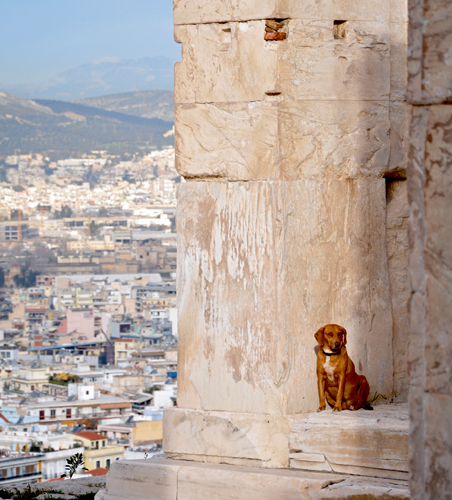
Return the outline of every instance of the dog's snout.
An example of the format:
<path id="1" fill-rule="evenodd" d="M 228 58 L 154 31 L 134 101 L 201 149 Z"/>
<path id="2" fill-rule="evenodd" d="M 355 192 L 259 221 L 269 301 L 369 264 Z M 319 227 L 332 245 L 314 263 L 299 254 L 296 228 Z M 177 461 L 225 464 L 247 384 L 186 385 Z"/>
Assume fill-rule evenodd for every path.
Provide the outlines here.
<path id="1" fill-rule="evenodd" d="M 335 345 L 335 348 L 339 348 L 341 345 L 342 344 L 338 341 L 336 341 L 334 345 Z"/>

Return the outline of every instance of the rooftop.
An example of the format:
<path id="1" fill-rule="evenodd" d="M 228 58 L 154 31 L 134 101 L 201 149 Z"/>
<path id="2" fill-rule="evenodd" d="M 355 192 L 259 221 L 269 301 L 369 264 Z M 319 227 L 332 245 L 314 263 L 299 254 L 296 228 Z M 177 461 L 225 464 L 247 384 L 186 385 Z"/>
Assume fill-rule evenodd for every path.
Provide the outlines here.
<path id="1" fill-rule="evenodd" d="M 93 441 L 96 440 L 104 440 L 107 438 L 106 437 L 102 435 L 95 432 L 89 431 L 85 431 L 81 432 L 73 433 L 74 436 L 76 436 Z"/>

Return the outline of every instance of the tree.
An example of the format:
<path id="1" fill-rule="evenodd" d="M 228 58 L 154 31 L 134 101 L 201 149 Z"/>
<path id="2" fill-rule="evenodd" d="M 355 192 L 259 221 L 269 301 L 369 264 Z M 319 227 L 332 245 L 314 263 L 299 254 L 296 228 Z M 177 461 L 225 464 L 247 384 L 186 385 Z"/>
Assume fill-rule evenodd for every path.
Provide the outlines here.
<path id="1" fill-rule="evenodd" d="M 66 460 L 66 464 L 65 468 L 67 472 L 60 477 L 64 477 L 68 474 L 71 479 L 80 467 L 84 470 L 88 470 L 88 469 L 84 467 L 84 457 L 82 453 L 76 453 L 70 457 Z"/>
<path id="2" fill-rule="evenodd" d="M 89 226 L 90 232 L 91 237 L 97 237 L 100 227 L 101 226 L 97 224 L 93 221 L 91 221 Z"/>
<path id="3" fill-rule="evenodd" d="M 57 219 L 68 218 L 72 217 L 73 213 L 72 209 L 68 206 L 67 205 L 63 205 L 60 211 L 55 211 L 55 216 Z"/>
<path id="4" fill-rule="evenodd" d="M 109 216 L 109 212 L 107 208 L 102 206 L 102 207 L 99 208 L 98 215 L 100 217 L 107 217 Z"/>
<path id="5" fill-rule="evenodd" d="M 24 277 L 19 274 L 18 274 L 13 277 L 13 280 L 17 288 L 23 287 L 24 285 Z"/>
<path id="6" fill-rule="evenodd" d="M 36 243 L 34 248 L 34 252 L 35 256 L 46 263 L 56 263 L 57 261 L 57 256 L 56 256 L 54 251 L 49 248 L 45 245 L 41 243 Z"/>

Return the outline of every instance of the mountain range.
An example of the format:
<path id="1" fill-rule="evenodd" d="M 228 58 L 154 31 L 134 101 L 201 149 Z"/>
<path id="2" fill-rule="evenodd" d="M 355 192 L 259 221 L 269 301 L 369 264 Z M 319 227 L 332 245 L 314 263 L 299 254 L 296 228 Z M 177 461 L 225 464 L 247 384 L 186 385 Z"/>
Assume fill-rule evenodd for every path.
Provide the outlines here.
<path id="1" fill-rule="evenodd" d="M 122 93 L 84 99 L 74 100 L 75 103 L 96 108 L 138 116 L 145 118 L 159 118 L 166 121 L 174 122 L 174 93 L 171 91 L 154 90 L 150 91 L 143 91 Z"/>
<path id="2" fill-rule="evenodd" d="M 134 151 L 138 148 L 157 148 L 174 143 L 174 138 L 166 133 L 174 127 L 171 119 L 172 101 L 172 92 L 166 94 L 168 113 L 162 113 L 160 104 L 165 101 L 162 95 L 157 92 L 155 108 L 159 109 L 158 114 L 165 117 L 167 121 L 154 117 L 137 116 L 130 113 L 123 113 L 110 109 L 103 109 L 76 103 L 52 100 L 41 100 L 35 101 L 19 98 L 13 95 L 0 91 L 0 154 L 13 154 L 16 149 L 23 153 L 45 153 L 51 151 L 62 157 L 73 154 L 89 152 L 94 149 L 106 149 L 112 152 Z M 140 97 L 131 95 L 120 98 L 119 102 L 129 101 L 129 106 L 139 109 L 148 116 L 152 116 L 152 96 L 145 93 L 147 104 L 139 105 Z M 111 96 L 107 96 L 105 102 L 111 102 Z M 116 96 L 112 101 L 119 101 Z"/>
<path id="3" fill-rule="evenodd" d="M 62 72 L 45 82 L 31 82 L 25 85 L 4 85 L 2 90 L 22 98 L 47 99 L 71 101 L 101 96 L 108 94 L 115 94 L 135 91 L 162 90 L 172 91 L 174 84 L 174 61 L 165 57 L 150 57 L 134 60 L 129 60 L 110 58 L 89 63 Z"/>

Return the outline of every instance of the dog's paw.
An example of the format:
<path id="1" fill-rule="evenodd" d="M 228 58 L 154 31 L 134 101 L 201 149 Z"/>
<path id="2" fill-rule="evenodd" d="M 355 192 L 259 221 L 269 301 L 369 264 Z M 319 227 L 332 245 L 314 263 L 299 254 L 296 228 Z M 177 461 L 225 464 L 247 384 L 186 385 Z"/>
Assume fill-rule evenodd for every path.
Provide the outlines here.
<path id="1" fill-rule="evenodd" d="M 320 412 L 326 410 L 326 405 L 321 405 L 317 410 L 317 412 Z"/>
<path id="2" fill-rule="evenodd" d="M 337 406 L 334 406 L 333 408 L 333 412 L 339 412 L 341 411 L 341 407 Z"/>

